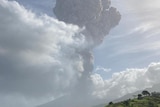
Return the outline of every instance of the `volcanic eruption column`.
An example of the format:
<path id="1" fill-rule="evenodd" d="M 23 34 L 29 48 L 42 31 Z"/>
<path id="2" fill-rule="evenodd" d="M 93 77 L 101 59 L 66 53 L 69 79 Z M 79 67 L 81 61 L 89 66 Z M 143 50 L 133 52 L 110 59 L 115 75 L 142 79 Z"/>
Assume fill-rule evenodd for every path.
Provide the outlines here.
<path id="1" fill-rule="evenodd" d="M 54 9 L 54 13 L 59 20 L 69 24 L 74 24 L 79 26 L 80 28 L 85 27 L 85 28 L 82 32 L 86 39 L 86 43 L 88 44 L 85 49 L 81 50 L 82 51 L 77 50 L 77 53 L 82 57 L 83 61 L 83 68 L 84 70 L 81 77 L 79 79 L 78 84 L 74 87 L 78 87 L 76 88 L 76 92 L 71 93 L 73 94 L 78 93 L 83 96 L 86 95 L 88 89 L 87 85 L 88 79 L 90 76 L 90 72 L 94 71 L 93 70 L 93 61 L 92 49 L 94 48 L 102 42 L 104 38 L 109 32 L 110 30 L 118 24 L 121 18 L 121 17 L 120 13 L 116 10 L 116 8 L 109 6 L 111 5 L 111 1 L 109 0 L 57 0 Z"/>

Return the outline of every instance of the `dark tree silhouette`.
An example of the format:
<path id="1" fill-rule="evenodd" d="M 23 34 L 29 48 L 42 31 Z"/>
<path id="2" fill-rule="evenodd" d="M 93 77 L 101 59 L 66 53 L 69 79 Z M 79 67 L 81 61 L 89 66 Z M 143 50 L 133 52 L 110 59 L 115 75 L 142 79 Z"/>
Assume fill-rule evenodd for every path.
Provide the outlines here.
<path id="1" fill-rule="evenodd" d="M 114 102 L 109 102 L 109 105 L 112 105 L 113 103 Z"/>
<path id="2" fill-rule="evenodd" d="M 129 100 L 125 100 L 127 101 L 124 101 L 124 104 L 127 106 L 129 106 Z"/>
<path id="3" fill-rule="evenodd" d="M 143 90 L 145 91 L 142 91 L 142 95 L 146 96 L 150 96 L 150 94 L 147 90 Z"/>
<path id="4" fill-rule="evenodd" d="M 142 99 L 142 94 L 138 94 L 138 99 Z"/>

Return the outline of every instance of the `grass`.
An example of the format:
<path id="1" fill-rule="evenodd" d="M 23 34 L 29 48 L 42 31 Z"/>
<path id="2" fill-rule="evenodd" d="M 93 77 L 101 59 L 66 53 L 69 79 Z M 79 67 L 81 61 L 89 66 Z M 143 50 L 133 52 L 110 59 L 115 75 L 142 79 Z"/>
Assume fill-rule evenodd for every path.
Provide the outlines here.
<path id="1" fill-rule="evenodd" d="M 143 96 L 145 97 L 142 97 L 142 99 L 136 99 L 138 98 L 132 99 L 131 99 L 124 101 L 112 104 L 107 105 L 104 107 L 160 107 L 160 97 L 147 96 Z"/>

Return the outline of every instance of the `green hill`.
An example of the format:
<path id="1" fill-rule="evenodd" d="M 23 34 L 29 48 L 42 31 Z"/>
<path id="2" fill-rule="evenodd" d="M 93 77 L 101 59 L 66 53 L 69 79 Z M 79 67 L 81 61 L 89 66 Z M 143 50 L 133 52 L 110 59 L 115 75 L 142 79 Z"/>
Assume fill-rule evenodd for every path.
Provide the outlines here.
<path id="1" fill-rule="evenodd" d="M 121 102 L 115 103 L 110 102 L 109 104 L 104 107 L 160 107 L 160 97 L 158 96 L 159 97 L 155 96 L 157 97 L 153 96 L 143 96 L 145 97 L 141 97 L 140 99 L 134 98 L 136 99 L 129 99 Z"/>

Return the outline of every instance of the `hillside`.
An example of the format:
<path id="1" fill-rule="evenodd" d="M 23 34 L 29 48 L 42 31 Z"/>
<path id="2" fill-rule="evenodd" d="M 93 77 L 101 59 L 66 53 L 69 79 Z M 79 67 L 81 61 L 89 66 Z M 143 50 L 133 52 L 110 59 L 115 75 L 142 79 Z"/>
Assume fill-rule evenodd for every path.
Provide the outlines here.
<path id="1" fill-rule="evenodd" d="M 158 96 L 143 96 L 139 98 L 129 99 L 121 102 L 115 103 L 110 102 L 109 104 L 104 107 L 160 107 L 160 97 Z"/>

